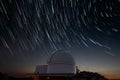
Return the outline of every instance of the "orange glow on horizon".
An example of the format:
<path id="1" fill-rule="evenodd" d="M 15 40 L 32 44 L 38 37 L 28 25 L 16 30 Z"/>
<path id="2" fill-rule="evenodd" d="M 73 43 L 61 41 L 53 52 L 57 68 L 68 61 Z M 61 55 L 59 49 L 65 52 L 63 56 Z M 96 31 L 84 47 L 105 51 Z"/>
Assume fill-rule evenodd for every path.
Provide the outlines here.
<path id="1" fill-rule="evenodd" d="M 102 75 L 109 79 L 120 79 L 120 73 L 111 73 L 107 72 L 109 73 L 105 72 L 100 74 L 102 74 Z"/>

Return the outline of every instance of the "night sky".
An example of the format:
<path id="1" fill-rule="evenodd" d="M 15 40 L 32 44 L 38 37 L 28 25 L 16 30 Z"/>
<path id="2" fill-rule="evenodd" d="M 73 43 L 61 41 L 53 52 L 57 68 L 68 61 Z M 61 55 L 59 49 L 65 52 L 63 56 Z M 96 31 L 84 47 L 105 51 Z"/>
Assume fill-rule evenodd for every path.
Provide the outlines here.
<path id="1" fill-rule="evenodd" d="M 108 77 L 112 77 L 117 78 L 120 74 L 120 0 L 0 0 L 0 71 L 3 72 L 9 73 L 20 72 L 29 73 L 34 72 L 35 68 L 36 65 L 45 64 L 47 60 L 47 58 L 51 55 L 53 51 L 60 50 L 64 50 L 71 54 L 75 58 L 76 64 L 82 72 L 83 70 L 97 72 L 104 74 Z"/>

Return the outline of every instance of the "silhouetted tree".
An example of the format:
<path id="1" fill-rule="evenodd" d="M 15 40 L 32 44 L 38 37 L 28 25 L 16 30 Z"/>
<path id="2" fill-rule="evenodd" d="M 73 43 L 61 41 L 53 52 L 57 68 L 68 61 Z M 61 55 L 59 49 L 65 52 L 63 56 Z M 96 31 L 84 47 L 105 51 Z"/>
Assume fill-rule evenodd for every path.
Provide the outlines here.
<path id="1" fill-rule="evenodd" d="M 79 74 L 80 72 L 79 68 L 76 66 L 76 73 Z"/>
<path id="2" fill-rule="evenodd" d="M 84 71 L 77 74 L 77 79 L 81 79 L 80 80 L 83 78 L 86 80 L 108 80 L 108 79 L 101 75 L 100 74 L 91 72 Z"/>

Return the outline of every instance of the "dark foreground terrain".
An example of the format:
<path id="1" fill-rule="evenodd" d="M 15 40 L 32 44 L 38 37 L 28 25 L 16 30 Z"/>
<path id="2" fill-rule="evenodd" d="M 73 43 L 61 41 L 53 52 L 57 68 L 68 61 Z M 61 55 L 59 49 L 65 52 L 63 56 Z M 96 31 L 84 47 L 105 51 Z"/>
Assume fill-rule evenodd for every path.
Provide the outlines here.
<path id="1" fill-rule="evenodd" d="M 80 72 L 75 75 L 71 78 L 70 79 L 68 75 L 68 79 L 67 77 L 63 78 L 59 79 L 61 78 L 55 79 L 58 80 L 108 80 L 108 79 L 101 75 L 97 73 L 90 72 L 82 71 L 84 72 Z M 28 77 L 22 78 L 16 77 L 8 76 L 2 73 L 0 73 L 0 80 L 42 80 L 40 79 L 36 79 L 33 77 Z M 47 80 L 53 80 L 49 78 L 50 79 L 46 78 L 44 79 Z M 120 80 L 120 79 L 110 79 L 113 80 Z"/>

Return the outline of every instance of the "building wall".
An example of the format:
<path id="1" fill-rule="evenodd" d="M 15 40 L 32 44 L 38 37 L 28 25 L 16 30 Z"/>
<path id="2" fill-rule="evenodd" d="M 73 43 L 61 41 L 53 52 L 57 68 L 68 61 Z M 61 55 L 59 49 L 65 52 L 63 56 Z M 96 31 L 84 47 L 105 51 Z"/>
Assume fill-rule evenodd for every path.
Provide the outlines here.
<path id="1" fill-rule="evenodd" d="M 47 73 L 71 73 L 75 74 L 76 73 L 76 69 L 75 65 L 69 64 L 49 64 L 48 67 Z"/>

